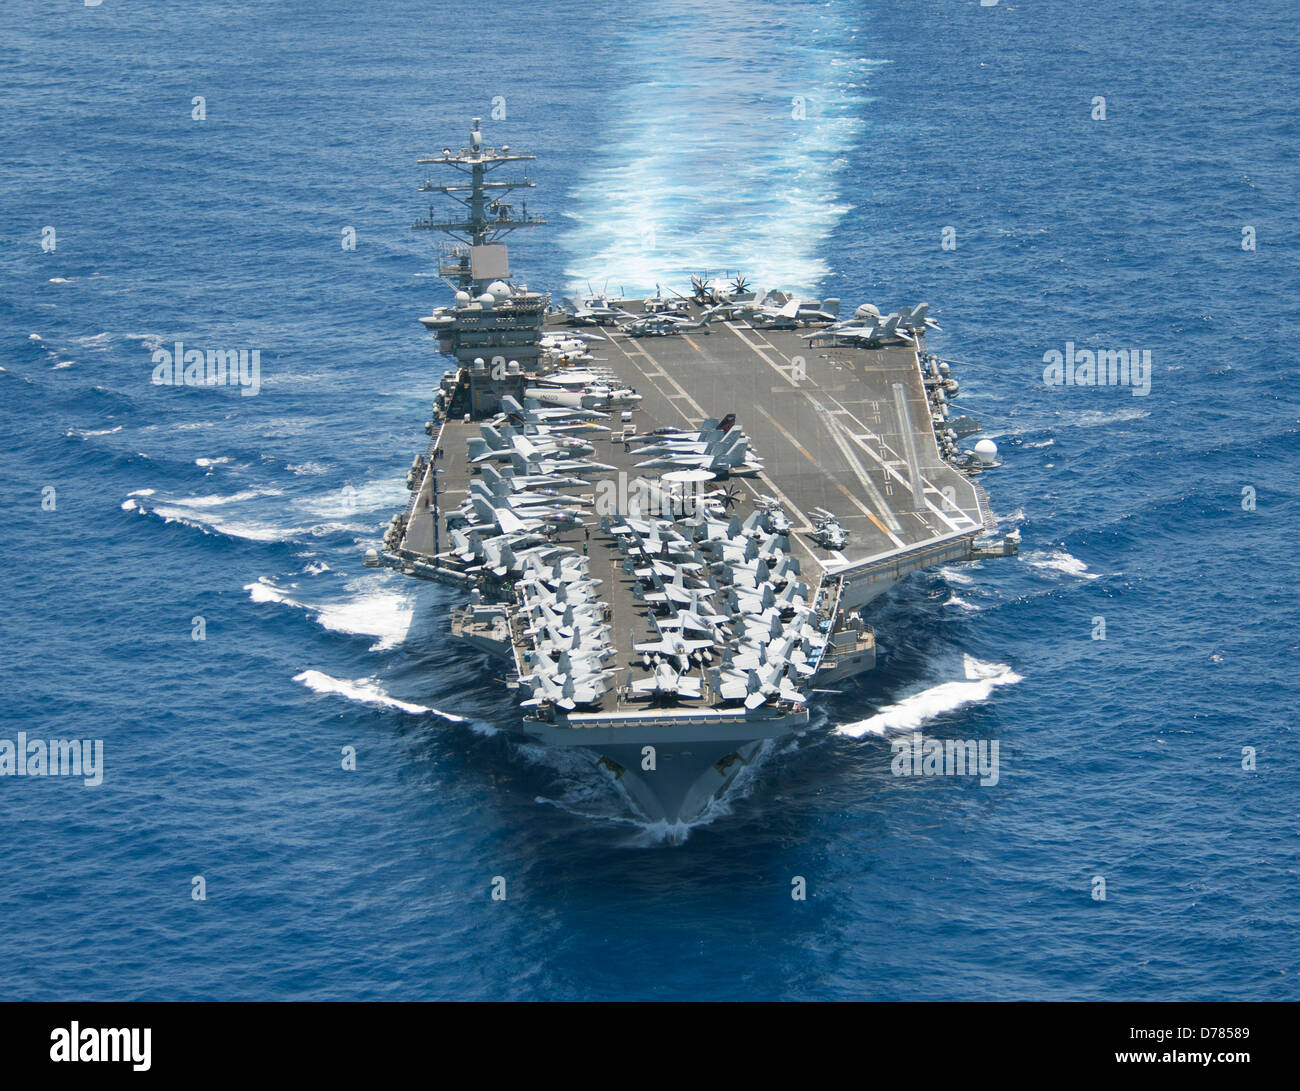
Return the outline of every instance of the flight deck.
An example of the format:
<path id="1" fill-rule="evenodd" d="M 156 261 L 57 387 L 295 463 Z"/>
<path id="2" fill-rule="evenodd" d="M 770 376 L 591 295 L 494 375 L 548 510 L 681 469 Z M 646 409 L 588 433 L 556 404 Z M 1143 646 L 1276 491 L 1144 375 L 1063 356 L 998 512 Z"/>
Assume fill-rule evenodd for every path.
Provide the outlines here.
<path id="1" fill-rule="evenodd" d="M 583 502 L 575 525 L 551 528 L 547 541 L 585 555 L 604 610 L 614 652 L 605 667 L 627 681 L 643 662 L 634 646 L 657 638 L 656 624 L 615 538 L 601 528 L 601 514 L 626 513 L 639 480 L 657 481 L 664 470 L 641 468 L 644 452 L 634 439 L 664 428 L 691 430 L 732 412 L 751 441 L 750 455 L 761 467 L 729 476 L 727 516 L 745 520 L 771 497 L 790 517 L 790 553 L 799 559 L 805 579 L 817 589 L 816 612 L 829 626 L 850 601 L 867 602 L 913 569 L 946 560 L 969 560 L 974 538 L 986 532 L 990 517 L 981 489 L 939 455 L 917 344 L 865 348 L 857 346 L 811 347 L 798 330 L 772 330 L 728 319 L 685 333 L 636 337 L 610 326 L 585 330 L 591 358 L 572 366 L 588 370 L 607 368 L 639 396 L 635 409 L 604 412 L 581 436 L 595 449 L 586 457 L 611 468 L 582 483 L 553 490 Z M 451 416 L 439 423 L 426 473 L 409 509 L 404 551 L 454 578 L 455 564 L 448 566 L 446 527 L 434 524 L 466 500 L 481 469 L 466 456 L 468 445 L 480 435 L 481 421 Z M 815 539 L 815 509 L 833 512 L 848 535 L 840 549 L 827 549 Z M 599 706 L 623 715 L 637 707 L 617 684 Z M 711 706 L 707 677 L 701 667 L 702 699 L 691 704 L 697 711 Z M 561 314 L 549 316 L 546 328 L 571 331 Z M 620 300 L 620 308 L 637 315 L 642 304 Z"/>
<path id="2" fill-rule="evenodd" d="M 597 330 L 606 340 L 592 342 L 591 353 L 643 397 L 634 419 L 638 432 L 666 426 L 698 428 L 704 420 L 735 412 L 764 468 L 754 476 L 735 479 L 752 492 L 773 496 L 787 510 L 804 553 L 827 573 L 853 568 L 903 553 L 984 532 L 990 514 L 977 486 L 939 456 L 916 345 L 878 347 L 812 347 L 800 331 L 755 328 L 742 321 L 714 321 L 700 330 L 657 337 L 633 337 L 609 327 Z M 833 511 L 848 534 L 848 544 L 834 552 L 813 543 L 813 508 Z M 618 305 L 637 314 L 641 304 L 625 301 Z"/>

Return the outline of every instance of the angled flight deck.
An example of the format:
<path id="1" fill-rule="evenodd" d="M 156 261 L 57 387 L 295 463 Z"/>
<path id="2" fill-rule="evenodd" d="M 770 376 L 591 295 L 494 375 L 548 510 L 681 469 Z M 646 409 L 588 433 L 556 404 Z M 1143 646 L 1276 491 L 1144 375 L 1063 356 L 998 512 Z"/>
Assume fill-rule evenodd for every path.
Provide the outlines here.
<path id="1" fill-rule="evenodd" d="M 979 486 L 940 457 L 915 344 L 869 348 L 845 346 L 811 347 L 803 331 L 758 329 L 739 321 L 714 321 L 701 330 L 658 337 L 632 337 L 610 326 L 599 330 L 606 340 L 593 342 L 592 355 L 642 396 L 636 416 L 639 432 L 661 427 L 699 427 L 703 420 L 734 412 L 764 465 L 756 476 L 735 479 L 750 491 L 775 497 L 788 513 L 801 551 L 827 575 L 843 575 L 856 585 L 861 604 L 896 582 L 879 578 L 883 568 L 901 568 L 900 576 L 918 566 L 904 563 L 920 557 L 925 565 L 969 557 L 969 543 L 993 521 Z M 825 550 L 812 540 L 815 507 L 833 512 L 849 535 L 840 551 Z M 639 314 L 640 302 L 622 301 L 618 306 Z M 548 325 L 563 326 L 563 315 L 552 317 Z M 692 302 L 690 312 L 697 317 L 702 309 Z"/>

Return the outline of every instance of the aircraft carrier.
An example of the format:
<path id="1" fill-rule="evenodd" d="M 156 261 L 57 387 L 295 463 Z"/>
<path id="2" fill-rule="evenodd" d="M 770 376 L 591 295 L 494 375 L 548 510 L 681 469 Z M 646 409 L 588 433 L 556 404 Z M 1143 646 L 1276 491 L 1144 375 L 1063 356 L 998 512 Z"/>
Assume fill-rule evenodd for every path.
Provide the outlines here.
<path id="1" fill-rule="evenodd" d="M 512 279 L 504 236 L 543 223 L 512 195 L 535 184 L 517 165 L 534 157 L 487 144 L 474 118 L 469 145 L 418 160 L 451 173 L 419 187 L 460 204 L 455 218 L 440 218 L 433 206 L 413 227 L 444 233 L 438 270 L 456 296 L 422 320 L 454 362 L 435 388 L 426 449 L 414 458 L 407 481 L 412 497 L 366 562 L 462 588 L 466 602 L 450 618 L 450 632 L 501 663 L 520 706 L 517 730 L 550 746 L 580 748 L 622 788 L 632 808 L 651 822 L 687 823 L 701 816 L 770 741 L 805 730 L 818 692 L 875 665 L 875 637 L 862 608 L 916 569 L 1017 553 L 1015 536 L 996 540 L 996 522 L 976 476 L 998 459 L 991 441 L 961 446 L 980 426 L 951 408 L 958 381 L 924 341 L 935 322 L 924 303 L 886 313 L 867 303 L 842 316 L 838 300 L 803 299 L 779 289 L 703 274 L 640 299 L 554 299 Z"/>

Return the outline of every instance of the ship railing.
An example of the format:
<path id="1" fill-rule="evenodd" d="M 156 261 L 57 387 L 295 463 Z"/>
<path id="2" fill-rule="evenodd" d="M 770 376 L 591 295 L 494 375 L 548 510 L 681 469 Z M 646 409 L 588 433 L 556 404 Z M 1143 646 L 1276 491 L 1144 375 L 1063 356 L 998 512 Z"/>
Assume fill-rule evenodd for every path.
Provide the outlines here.
<path id="1" fill-rule="evenodd" d="M 442 436 L 446 423 L 444 418 L 430 440 L 425 453 L 425 473 L 436 470 L 434 453 L 440 447 Z M 424 474 L 415 489 L 411 490 L 405 510 L 403 521 L 404 533 L 415 513 L 417 503 L 423 489 Z M 435 518 L 439 517 L 435 505 Z"/>
<path id="2" fill-rule="evenodd" d="M 839 616 L 840 605 L 844 591 L 844 580 L 839 578 L 836 582 L 836 591 L 831 610 L 824 616 L 827 623 L 825 629 L 825 641 L 819 653 L 816 669 L 820 671 L 827 666 L 830 658 L 831 638 L 834 628 L 835 619 Z M 822 584 L 823 591 L 826 585 Z"/>
<path id="3" fill-rule="evenodd" d="M 699 715 L 688 712 L 680 715 L 648 717 L 640 715 L 636 716 L 634 722 L 636 726 L 666 727 L 677 726 L 689 726 L 708 727 L 717 726 L 720 718 L 718 714 L 708 715 Z M 565 725 L 575 730 L 608 727 L 609 723 L 600 721 L 588 722 L 569 719 Z M 618 712 L 632 713 L 635 709 L 619 707 Z M 738 718 L 742 710 L 737 709 L 731 718 Z"/>
<path id="4" fill-rule="evenodd" d="M 998 529 L 996 517 L 993 513 L 991 503 L 984 488 L 978 482 L 971 482 L 979 507 L 982 523 L 985 529 L 993 533 Z"/>

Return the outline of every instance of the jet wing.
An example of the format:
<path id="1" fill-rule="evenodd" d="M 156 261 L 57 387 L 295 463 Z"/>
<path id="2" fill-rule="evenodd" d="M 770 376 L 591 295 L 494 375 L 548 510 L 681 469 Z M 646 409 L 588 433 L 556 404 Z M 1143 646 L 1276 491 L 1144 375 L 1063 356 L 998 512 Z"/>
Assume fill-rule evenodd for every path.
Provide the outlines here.
<path id="1" fill-rule="evenodd" d="M 498 524 L 503 532 L 507 534 L 520 534 L 528 530 L 528 525 L 509 509 L 504 507 L 495 509 L 495 516 Z"/>

